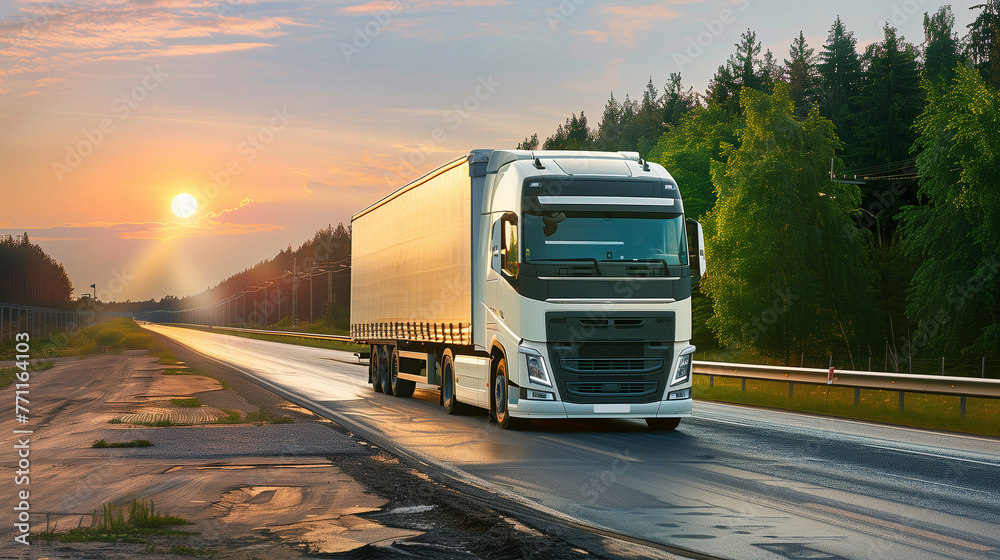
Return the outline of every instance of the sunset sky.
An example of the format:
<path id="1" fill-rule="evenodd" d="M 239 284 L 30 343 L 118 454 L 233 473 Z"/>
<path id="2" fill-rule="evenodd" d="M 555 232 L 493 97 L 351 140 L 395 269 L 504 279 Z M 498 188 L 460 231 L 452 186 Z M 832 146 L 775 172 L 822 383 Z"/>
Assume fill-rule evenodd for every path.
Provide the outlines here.
<path id="1" fill-rule="evenodd" d="M 935 12 L 943 2 L 924 0 L 814 2 L 753 0 L 676 0 L 639 2 L 460 0 L 339 1 L 171 0 L 0 0 L 0 235 L 25 233 L 65 266 L 79 295 L 96 283 L 100 295 L 121 301 L 195 294 L 291 245 L 297 247 L 318 229 L 350 220 L 351 215 L 407 180 L 472 148 L 511 148 L 535 131 L 544 139 L 571 113 L 584 110 L 595 127 L 609 94 L 639 96 L 649 79 L 662 88 L 670 73 L 680 71 L 686 85 L 702 92 L 748 26 L 781 62 L 800 29 L 818 53 L 837 14 L 859 40 L 859 48 L 881 39 L 884 22 L 892 22 L 909 41 L 921 42 L 923 11 Z M 194 195 L 200 206 L 190 219 L 176 217 L 170 203 L 182 191 Z M 973 18 L 970 1 L 952 3 L 961 36 Z"/>

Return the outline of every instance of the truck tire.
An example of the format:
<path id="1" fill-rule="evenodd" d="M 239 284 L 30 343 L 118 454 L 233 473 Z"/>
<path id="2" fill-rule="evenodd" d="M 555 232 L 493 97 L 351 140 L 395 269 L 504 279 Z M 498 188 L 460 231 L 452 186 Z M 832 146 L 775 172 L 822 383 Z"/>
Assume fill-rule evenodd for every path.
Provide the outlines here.
<path id="1" fill-rule="evenodd" d="M 508 384 L 509 380 L 506 363 L 505 359 L 501 359 L 497 366 L 493 381 L 494 385 L 493 395 L 495 400 L 493 402 L 495 415 L 498 425 L 503 429 L 516 430 L 524 428 L 530 421 L 526 419 L 511 417 L 508 408 Z"/>
<path id="2" fill-rule="evenodd" d="M 681 419 L 679 418 L 646 418 L 645 421 L 650 429 L 658 431 L 670 431 L 674 430 L 679 426 Z"/>
<path id="3" fill-rule="evenodd" d="M 380 349 L 380 347 L 376 345 L 371 345 L 370 366 L 370 372 L 372 387 L 375 392 L 382 393 L 382 359 Z"/>
<path id="4" fill-rule="evenodd" d="M 415 382 L 411 380 L 399 379 L 398 374 L 398 352 L 396 347 L 393 347 L 389 355 L 390 381 L 392 392 L 396 397 L 407 398 L 413 395 L 415 388 Z"/>
<path id="5" fill-rule="evenodd" d="M 380 361 L 382 362 L 381 373 L 382 373 L 381 380 L 382 389 L 384 394 L 392 396 L 393 394 L 393 390 L 391 382 L 392 372 L 392 366 L 390 363 L 392 352 L 387 344 L 380 347 Z"/>
<path id="6" fill-rule="evenodd" d="M 455 377 L 455 370 L 453 358 L 450 351 L 446 351 L 442 359 L 441 371 L 442 375 L 442 384 L 441 389 L 442 399 L 442 403 L 447 414 L 454 415 L 462 414 L 465 410 L 465 406 L 457 400 Z"/>

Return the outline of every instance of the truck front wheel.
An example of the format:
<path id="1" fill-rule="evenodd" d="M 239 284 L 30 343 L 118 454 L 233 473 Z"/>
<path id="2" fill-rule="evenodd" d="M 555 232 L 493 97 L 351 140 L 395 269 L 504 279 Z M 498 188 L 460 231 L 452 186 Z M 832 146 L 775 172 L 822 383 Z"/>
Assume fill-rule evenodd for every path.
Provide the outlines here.
<path id="1" fill-rule="evenodd" d="M 451 415 L 461 414 L 464 410 L 464 406 L 457 401 L 454 362 L 450 352 L 446 352 L 443 357 L 441 366 L 442 380 L 441 390 L 442 394 L 442 403 L 447 413 Z"/>
<path id="2" fill-rule="evenodd" d="M 494 405 L 495 415 L 499 426 L 503 429 L 517 430 L 526 426 L 529 421 L 525 419 L 511 417 L 508 407 L 508 373 L 505 359 L 501 359 L 498 363 L 494 377 Z"/>

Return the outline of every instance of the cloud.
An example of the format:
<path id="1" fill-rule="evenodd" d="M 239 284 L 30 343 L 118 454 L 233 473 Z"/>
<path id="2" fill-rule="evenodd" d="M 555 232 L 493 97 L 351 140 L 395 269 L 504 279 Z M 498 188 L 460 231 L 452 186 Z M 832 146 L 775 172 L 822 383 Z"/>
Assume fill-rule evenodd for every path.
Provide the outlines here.
<path id="1" fill-rule="evenodd" d="M 138 59 L 161 57 L 216 55 L 273 46 L 269 40 L 289 34 L 290 28 L 315 25 L 286 16 L 271 16 L 248 9 L 245 14 L 236 13 L 238 8 L 256 3 L 248 0 L 99 0 L 85 4 L 53 3 L 22 3 L 14 17 L 0 28 L 5 39 L 0 49 L 0 87 L 15 94 L 36 88 L 34 77 L 19 79 L 17 75 L 46 74 L 50 77 L 71 76 L 72 67 L 89 61 Z M 43 85 L 48 88 L 73 86 L 52 81 Z"/>
<path id="2" fill-rule="evenodd" d="M 340 14 L 357 16 L 371 15 L 384 12 L 397 13 L 407 12 L 412 13 L 447 10 L 453 8 L 470 8 L 493 7 L 513 4 L 508 0 L 453 0 L 449 1 L 439 0 L 402 0 L 396 1 L 374 0 L 367 3 L 344 7 L 339 10 Z"/>
<path id="3" fill-rule="evenodd" d="M 638 6 L 634 5 L 611 5 L 605 6 L 601 9 L 602 19 L 606 22 L 607 30 L 582 30 L 573 32 L 582 35 L 589 36 L 594 42 L 605 43 L 612 37 L 618 45 L 627 48 L 635 48 L 639 36 L 651 30 L 661 23 L 681 17 L 681 13 L 671 6 L 701 2 L 705 0 L 664 0 L 656 3 Z"/>

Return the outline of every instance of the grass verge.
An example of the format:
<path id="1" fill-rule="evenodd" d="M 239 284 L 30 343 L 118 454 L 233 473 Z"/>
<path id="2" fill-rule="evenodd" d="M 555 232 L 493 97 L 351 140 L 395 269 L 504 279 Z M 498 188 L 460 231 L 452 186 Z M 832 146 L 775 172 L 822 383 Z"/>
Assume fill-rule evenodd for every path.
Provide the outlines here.
<path id="1" fill-rule="evenodd" d="M 966 403 L 966 414 L 962 418 L 959 396 L 906 393 L 904 399 L 904 411 L 899 411 L 899 391 L 861 389 L 855 406 L 855 388 L 799 384 L 795 384 L 790 397 L 788 382 L 747 379 L 745 393 L 739 378 L 715 377 L 711 387 L 708 375 L 694 375 L 693 394 L 696 399 L 787 410 L 912 427 L 1000 437 L 1000 399 L 968 397 Z"/>
<path id="2" fill-rule="evenodd" d="M 152 501 L 132 499 L 128 506 L 120 506 L 113 503 L 104 504 L 101 514 L 95 511 L 92 515 L 90 527 L 79 527 L 63 532 L 57 532 L 54 528 L 38 534 L 36 538 L 44 541 L 77 542 L 148 543 L 143 537 L 153 535 L 187 535 L 192 533 L 171 529 L 171 527 L 190 524 L 187 520 L 180 517 L 157 512 Z"/>
<path id="3" fill-rule="evenodd" d="M 16 378 L 17 374 L 25 370 L 17 366 L 9 366 L 11 367 L 0 368 L 0 389 L 10 386 Z M 41 371 L 50 369 L 55 366 L 52 362 L 42 361 L 37 361 L 28 363 L 27 372 Z"/>
<path id="4" fill-rule="evenodd" d="M 190 398 L 174 399 L 170 399 L 170 403 L 178 407 L 185 408 L 198 408 L 202 406 L 202 404 L 197 397 L 192 397 Z"/>

